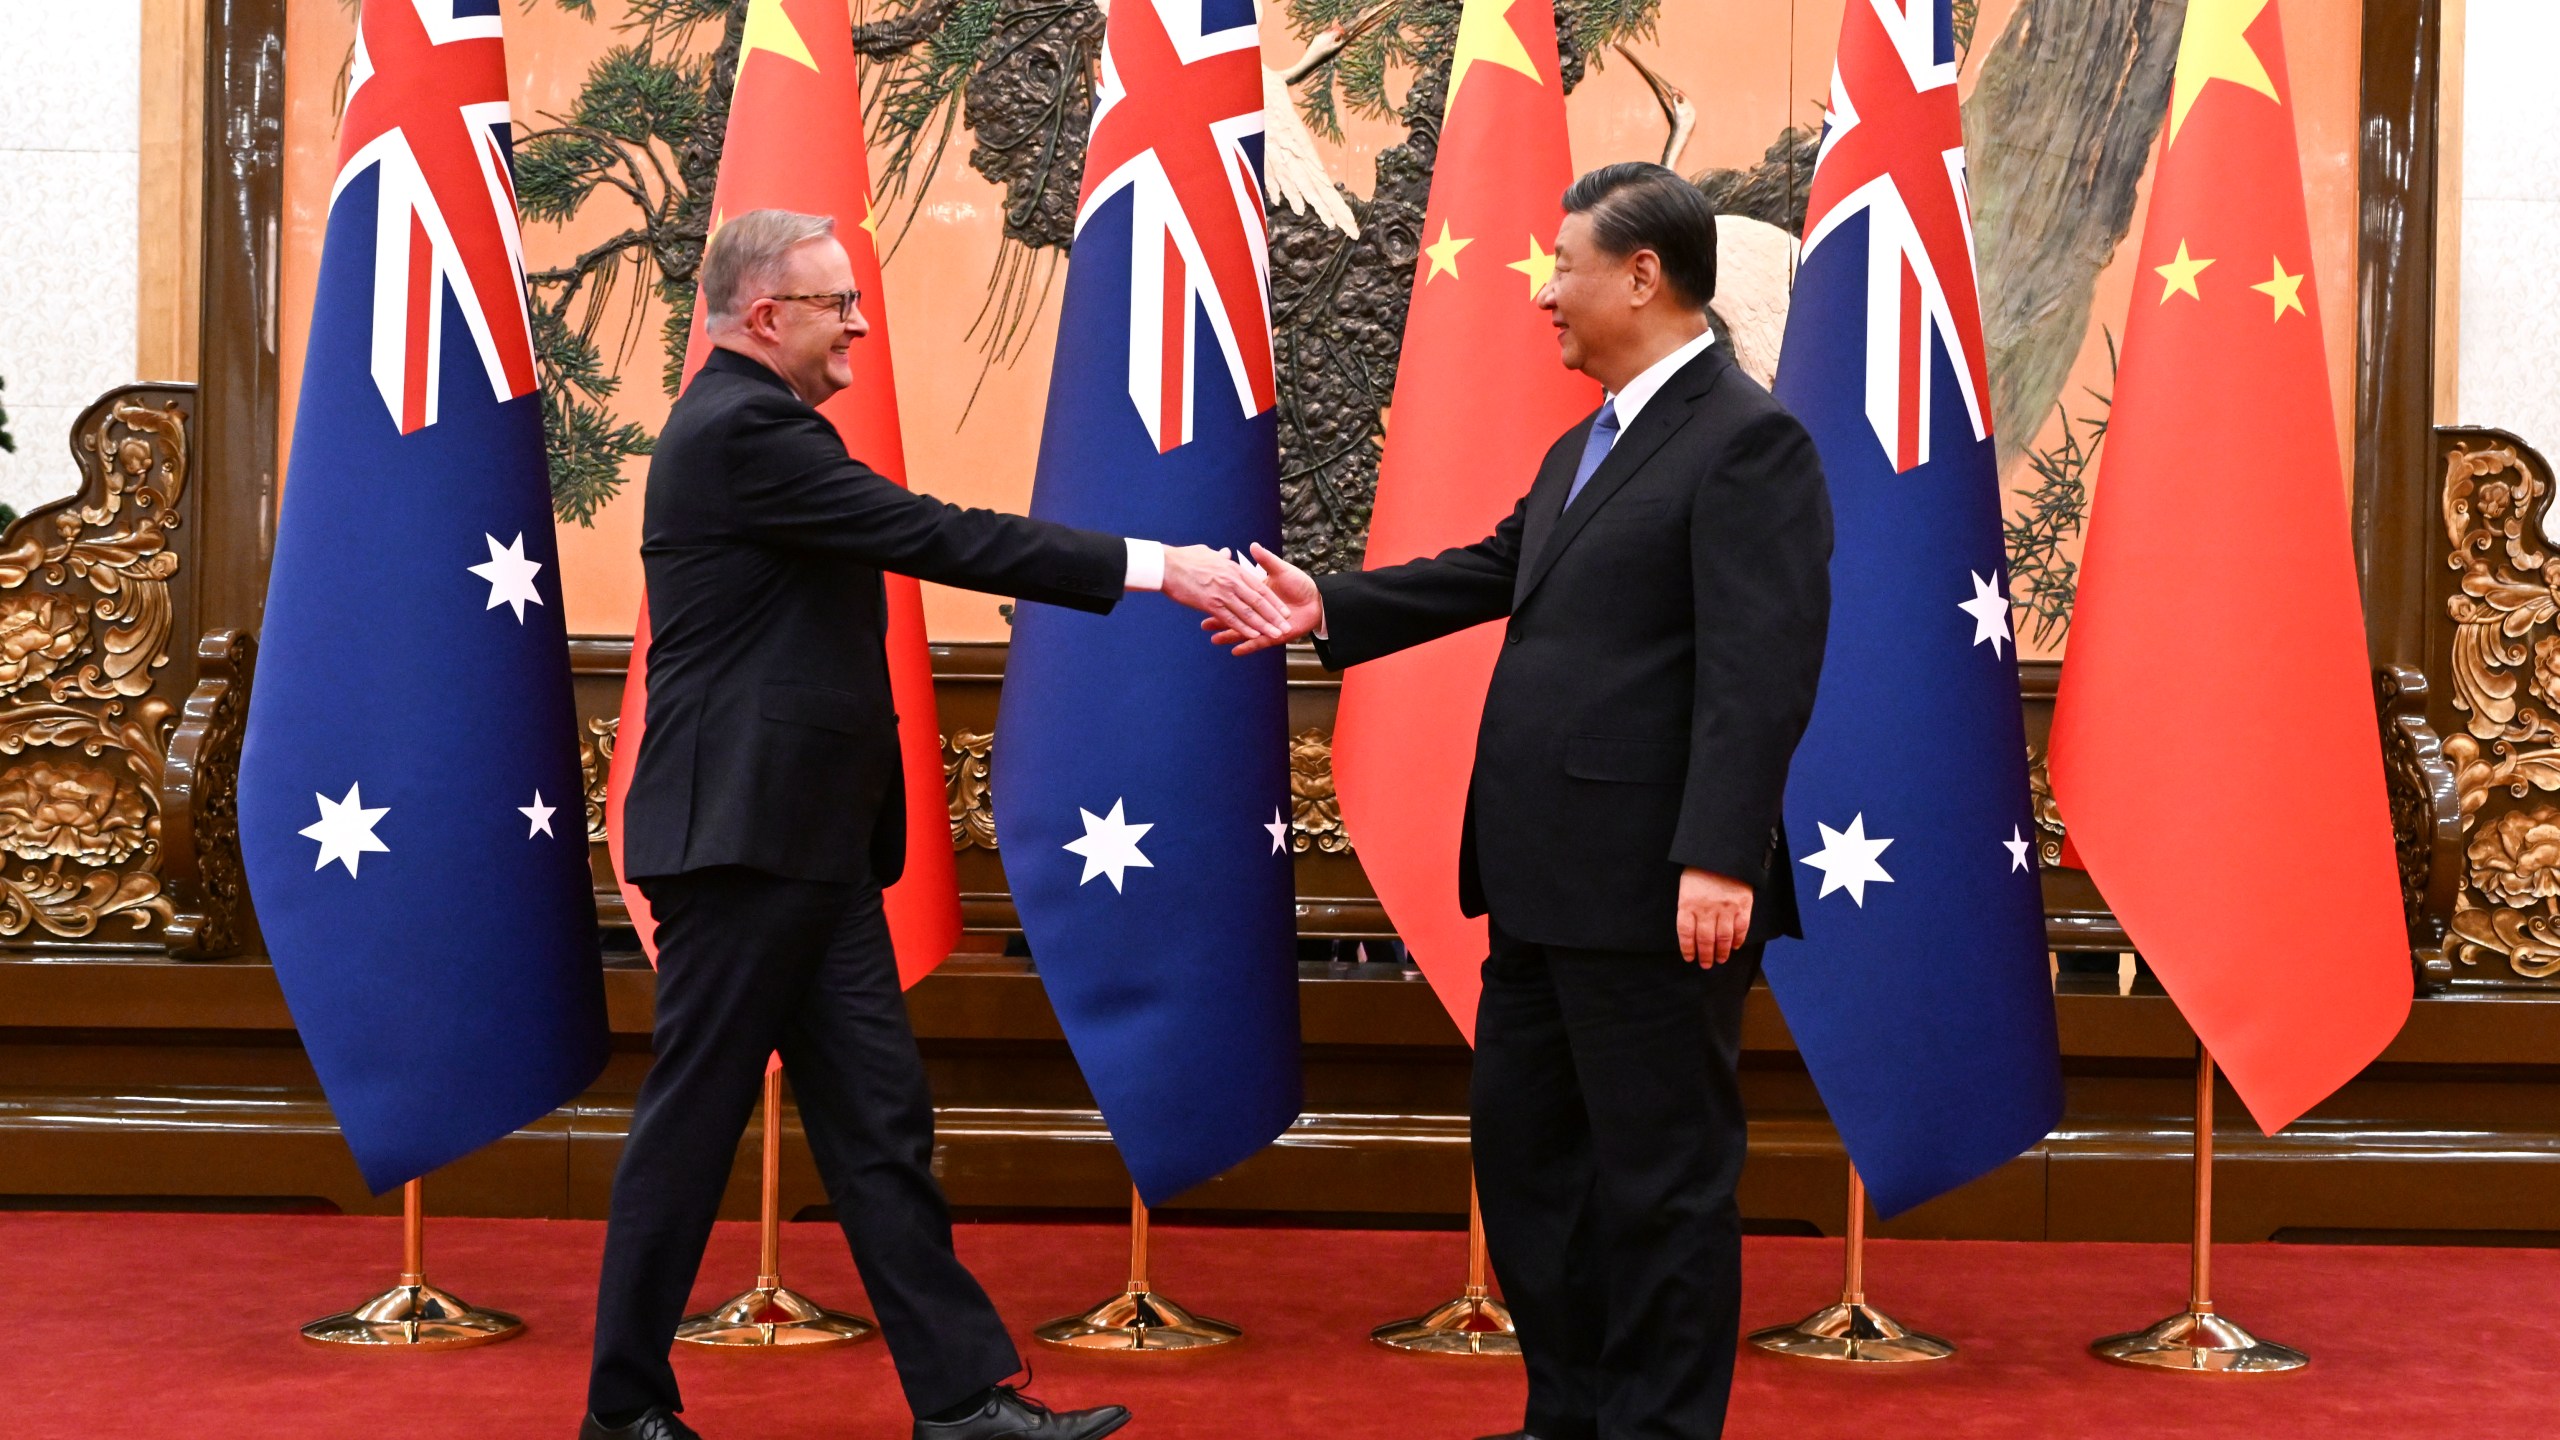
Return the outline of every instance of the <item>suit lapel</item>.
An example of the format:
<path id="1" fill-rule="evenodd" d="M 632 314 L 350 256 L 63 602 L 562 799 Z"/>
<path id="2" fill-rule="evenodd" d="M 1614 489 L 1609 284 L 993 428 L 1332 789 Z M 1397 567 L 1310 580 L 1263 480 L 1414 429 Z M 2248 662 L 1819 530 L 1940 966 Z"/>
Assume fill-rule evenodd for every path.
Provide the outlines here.
<path id="1" fill-rule="evenodd" d="M 1533 557 L 1516 589 L 1513 609 L 1517 611 L 1552 569 L 1558 557 L 1587 526 L 1592 516 L 1687 422 L 1697 402 L 1709 392 L 1731 362 L 1722 343 L 1716 343 L 1690 362 L 1642 409 L 1633 425 L 1609 452 L 1570 507 L 1557 512 L 1571 478 L 1570 461 L 1552 502 L 1542 507 L 1533 504 L 1530 520 L 1533 526 L 1542 512 L 1552 517 L 1552 523 L 1528 551 Z"/>
<path id="2" fill-rule="evenodd" d="M 1515 603 L 1527 593 L 1525 587 L 1535 559 L 1542 554 L 1560 516 L 1563 497 L 1569 487 L 1574 469 L 1597 414 L 1596 409 L 1560 443 L 1552 448 L 1529 493 L 1523 528 L 1520 566 L 1515 581 Z"/>

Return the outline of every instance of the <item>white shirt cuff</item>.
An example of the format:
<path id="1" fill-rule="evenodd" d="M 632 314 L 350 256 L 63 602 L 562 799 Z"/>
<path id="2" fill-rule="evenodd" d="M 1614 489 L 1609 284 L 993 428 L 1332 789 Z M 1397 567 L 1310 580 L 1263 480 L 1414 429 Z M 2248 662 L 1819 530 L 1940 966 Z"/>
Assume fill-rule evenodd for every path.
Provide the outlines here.
<path id="1" fill-rule="evenodd" d="M 1129 591 L 1159 592 L 1163 589 L 1165 568 L 1164 547 L 1161 542 L 1127 537 L 1127 568 L 1123 587 Z"/>

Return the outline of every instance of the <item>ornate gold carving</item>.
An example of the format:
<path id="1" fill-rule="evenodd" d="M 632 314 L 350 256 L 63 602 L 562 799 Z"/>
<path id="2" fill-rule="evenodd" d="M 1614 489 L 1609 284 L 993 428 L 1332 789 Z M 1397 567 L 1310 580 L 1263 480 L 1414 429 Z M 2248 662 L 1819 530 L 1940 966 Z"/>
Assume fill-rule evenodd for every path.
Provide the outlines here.
<path id="1" fill-rule="evenodd" d="M 2442 511 L 2450 547 L 2446 564 L 2461 576 L 2447 604 L 2454 631 L 2450 657 L 2450 708 L 2464 719 L 2464 732 L 2446 737 L 2441 748 L 2452 769 L 2464 874 L 2451 914 L 2454 958 L 2465 966 L 2501 959 L 2516 976 L 2540 980 L 2560 973 L 2560 812 L 2547 803 L 2511 804 L 2560 787 L 2560 633 L 2552 629 L 2560 610 L 2560 557 L 2545 549 L 2540 525 L 2551 499 L 2548 470 L 2514 443 L 2463 443 L 2448 447 Z"/>
<path id="2" fill-rule="evenodd" d="M 2053 796 L 2047 757 L 2030 740 L 2027 749 L 2033 818 L 2038 828 L 2038 853 L 2041 864 L 2049 868 L 2060 866 L 2066 830 Z"/>
<path id="3" fill-rule="evenodd" d="M 2453 975 L 2445 944 L 2460 882 L 2462 815 L 2455 774 L 2428 719 L 2429 685 L 2423 673 L 2408 666 L 2384 666 L 2375 673 L 2377 705 L 2381 720 L 2386 779 L 2404 907 L 2404 921 L 2422 981 L 2439 986 Z"/>
<path id="4" fill-rule="evenodd" d="M 587 736 L 579 742 L 588 840 L 592 844 L 608 841 L 607 803 L 611 765 L 618 736 L 619 715 L 589 718 L 585 726 Z"/>
<path id="5" fill-rule="evenodd" d="M 179 561 L 169 542 L 188 477 L 187 411 L 166 393 L 130 387 L 99 400 L 74 425 L 73 449 L 86 477 L 79 495 L 33 513 L 0 536 L 0 754 L 13 758 L 0 766 L 0 850 L 28 864 L 0 874 L 0 936 L 16 937 L 36 928 L 67 939 L 88 936 L 113 919 L 139 932 L 174 915 L 163 884 L 162 795 L 171 704 L 150 692 L 168 659 L 173 616 L 170 585 Z"/>
<path id="6" fill-rule="evenodd" d="M 1293 736 L 1290 747 L 1290 785 L 1292 800 L 1291 847 L 1297 853 L 1349 854 L 1353 846 L 1342 824 L 1331 762 L 1331 738 L 1327 732 L 1311 727 Z"/>
<path id="7" fill-rule="evenodd" d="M 993 733 L 964 730 L 940 738 L 954 850 L 965 850 L 974 846 L 992 851 L 998 849 L 990 789 L 990 761 Z"/>
<path id="8" fill-rule="evenodd" d="M 255 651 L 254 637 L 244 631 L 220 630 L 204 635 L 197 648 L 199 678 L 184 707 L 168 748 L 162 792 L 167 810 L 164 865 L 176 911 L 163 928 L 173 954 L 185 958 L 213 958 L 235 953 L 247 944 L 248 893 L 239 847 L 237 800 L 238 772 Z"/>

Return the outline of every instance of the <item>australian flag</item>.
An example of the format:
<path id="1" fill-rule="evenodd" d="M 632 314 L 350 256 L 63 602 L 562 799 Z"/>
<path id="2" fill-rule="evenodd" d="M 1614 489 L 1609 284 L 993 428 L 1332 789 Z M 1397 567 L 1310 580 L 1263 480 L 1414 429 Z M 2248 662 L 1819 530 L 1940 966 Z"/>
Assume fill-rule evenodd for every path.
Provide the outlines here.
<path id="1" fill-rule="evenodd" d="M 368 0 L 361 13 L 246 736 L 239 803 L 243 846 L 259 920 L 302 1039 L 368 1184 L 386 1190 L 516 1130 L 575 1095 L 601 1071 L 607 1043 L 581 775 L 509 153 L 507 79 L 497 0 Z"/>
<path id="2" fill-rule="evenodd" d="M 1948 0 L 1848 0 L 1775 391 L 1813 435 L 1836 508 L 1832 622 L 1816 710 L 1793 763 L 1785 817 L 1800 885 L 1818 884 L 1804 914 L 1805 941 L 1772 946 L 1765 968 L 1800 1051 L 1879 1209 L 1890 1216 L 1985 1173 L 2041 1140 L 2062 1113 L 2058 1049 L 2043 921 L 1971 232 Z"/>
<path id="3" fill-rule="evenodd" d="M 1005 870 L 1037 965 L 1066 1035 L 1143 1198 L 1158 1203 L 1254 1154 L 1295 1120 L 1300 1108 L 1284 661 L 1278 649 L 1239 659 L 1208 643 L 1193 615 L 1161 597 L 1136 595 L 1108 618 L 1026 603 L 1015 618 L 993 761 L 993 792 Z M 1067 524 L 1230 548 L 1279 545 L 1276 415 L 1262 187 L 1262 76 L 1252 0 L 1116 0 L 1110 10 L 1031 513 Z"/>

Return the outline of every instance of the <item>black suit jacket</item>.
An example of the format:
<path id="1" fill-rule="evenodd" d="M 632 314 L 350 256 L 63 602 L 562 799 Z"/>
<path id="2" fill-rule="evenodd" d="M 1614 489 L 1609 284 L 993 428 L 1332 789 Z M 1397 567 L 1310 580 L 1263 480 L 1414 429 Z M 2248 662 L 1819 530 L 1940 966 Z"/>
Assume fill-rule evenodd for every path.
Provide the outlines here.
<path id="1" fill-rule="evenodd" d="M 1510 617 L 1482 716 L 1462 844 L 1461 903 L 1522 940 L 1561 946 L 1650 951 L 1676 945 L 1676 884 L 1684 866 L 1720 873 L 1756 887 L 1751 940 L 1801 932 L 1780 814 L 1788 763 L 1810 715 L 1827 631 L 1832 520 L 1819 461 L 1805 429 L 1732 361 L 1721 339 L 1677 372 L 1641 410 L 1568 510 L 1563 503 L 1592 422 L 1581 422 L 1555 441 L 1522 503 L 1485 541 L 1400 565 L 1319 579 L 1329 636 L 1317 648 L 1328 667 L 1342 668 L 1490 620 Z"/>
<path id="2" fill-rule="evenodd" d="M 653 633 L 647 655 L 647 725 L 624 806 L 624 870 L 632 880 L 733 864 L 806 880 L 894 882 L 904 867 L 904 799 L 895 714 L 886 660 L 883 570 L 1095 612 L 1109 611 L 1123 592 L 1128 554 L 1121 538 L 989 511 L 959 508 L 904 489 L 849 456 L 834 427 L 759 362 L 716 348 L 672 409 L 649 466 L 642 553 Z"/>

